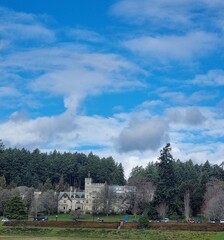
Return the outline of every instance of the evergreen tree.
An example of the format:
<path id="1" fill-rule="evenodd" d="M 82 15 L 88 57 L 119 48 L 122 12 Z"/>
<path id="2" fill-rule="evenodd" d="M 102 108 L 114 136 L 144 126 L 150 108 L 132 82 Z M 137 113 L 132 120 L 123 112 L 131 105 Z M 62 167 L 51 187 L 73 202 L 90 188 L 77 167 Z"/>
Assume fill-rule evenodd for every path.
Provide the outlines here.
<path id="1" fill-rule="evenodd" d="M 26 219 L 28 217 L 27 212 L 27 210 L 23 201 L 21 197 L 17 196 L 14 196 L 7 204 L 4 213 L 4 215 L 10 219 Z"/>
<path id="2" fill-rule="evenodd" d="M 3 142 L 1 138 L 0 140 L 0 151 L 3 151 L 5 147 Z"/>
<path id="3" fill-rule="evenodd" d="M 59 192 L 57 193 L 62 192 L 65 190 L 65 187 L 63 175 L 61 175 L 58 185 L 56 187 L 56 192 Z"/>
<path id="4" fill-rule="evenodd" d="M 0 177 L 0 188 L 6 188 L 6 180 L 4 175 Z"/>
<path id="5" fill-rule="evenodd" d="M 149 227 L 149 221 L 148 217 L 146 213 L 143 213 L 142 216 L 139 217 L 138 226 L 139 229 L 148 229 Z"/>
<path id="6" fill-rule="evenodd" d="M 52 183 L 50 179 L 51 178 L 47 178 L 47 179 L 43 186 L 42 192 L 46 192 L 46 191 L 54 189 L 53 188 Z"/>
<path id="7" fill-rule="evenodd" d="M 160 155 L 159 159 L 160 161 L 158 164 L 158 168 L 159 180 L 155 193 L 153 204 L 154 207 L 157 208 L 160 206 L 167 206 L 170 213 L 173 213 L 178 211 L 177 201 L 176 198 L 177 198 L 176 183 L 173 165 L 174 161 L 173 157 L 170 152 L 171 152 L 171 147 L 169 143 L 160 151 Z"/>

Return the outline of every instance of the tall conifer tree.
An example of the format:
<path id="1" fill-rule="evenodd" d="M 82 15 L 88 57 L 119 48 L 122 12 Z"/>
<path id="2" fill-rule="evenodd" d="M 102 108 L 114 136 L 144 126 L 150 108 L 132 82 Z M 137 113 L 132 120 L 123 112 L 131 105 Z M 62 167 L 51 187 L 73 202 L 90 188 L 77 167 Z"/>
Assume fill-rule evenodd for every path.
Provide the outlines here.
<path id="1" fill-rule="evenodd" d="M 158 163 L 158 167 L 159 181 L 156 190 L 153 203 L 154 207 L 158 209 L 162 206 L 165 206 L 169 212 L 176 212 L 178 208 L 176 198 L 177 197 L 176 190 L 176 183 L 173 165 L 174 160 L 173 157 L 170 152 L 171 152 L 171 147 L 169 143 L 160 151 L 160 155 L 159 159 L 161 161 Z"/>

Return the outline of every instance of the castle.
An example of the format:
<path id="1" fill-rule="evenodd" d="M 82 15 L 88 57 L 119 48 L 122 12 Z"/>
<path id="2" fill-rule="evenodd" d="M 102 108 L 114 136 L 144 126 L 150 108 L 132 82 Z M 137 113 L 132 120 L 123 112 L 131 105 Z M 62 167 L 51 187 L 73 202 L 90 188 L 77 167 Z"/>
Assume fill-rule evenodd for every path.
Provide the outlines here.
<path id="1" fill-rule="evenodd" d="M 58 212 L 64 212 L 64 213 L 77 210 L 78 208 L 84 212 L 90 212 L 94 211 L 96 207 L 95 205 L 100 193 L 107 188 L 116 195 L 116 199 L 112 203 L 110 210 L 114 212 L 123 212 L 128 209 L 129 204 L 126 200 L 126 195 L 131 192 L 135 191 L 135 187 L 129 186 L 124 186 L 112 185 L 108 186 L 107 183 L 93 183 L 93 179 L 89 175 L 85 180 L 85 191 L 77 191 L 71 187 L 69 192 L 60 192 L 58 199 Z M 98 204 L 97 208 L 100 212 L 100 204 Z"/>

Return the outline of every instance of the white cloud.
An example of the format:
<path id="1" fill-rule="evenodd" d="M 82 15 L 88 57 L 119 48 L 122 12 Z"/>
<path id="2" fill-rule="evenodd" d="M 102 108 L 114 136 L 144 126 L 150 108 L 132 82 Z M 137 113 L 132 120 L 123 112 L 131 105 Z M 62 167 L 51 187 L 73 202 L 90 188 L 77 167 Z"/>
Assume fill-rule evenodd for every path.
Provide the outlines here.
<path id="1" fill-rule="evenodd" d="M 194 104 L 214 99 L 217 97 L 217 93 L 215 92 L 201 91 L 191 92 L 187 94 L 185 91 L 177 92 L 168 91 L 168 89 L 164 89 L 160 91 L 159 90 L 159 95 L 162 99 L 166 99 L 169 103 L 172 103 L 176 105 L 176 106 L 181 105 L 196 105 Z"/>
<path id="2" fill-rule="evenodd" d="M 63 143 L 64 134 L 70 132 L 75 126 L 73 125 L 72 116 L 69 114 L 65 113 L 61 115 L 54 117 L 41 117 L 34 119 L 29 119 L 25 118 L 17 113 L 13 113 L 8 121 L 4 122 L 0 124 L 0 128 L 1 136 L 4 141 L 11 146 L 25 146 L 29 148 L 32 148 L 36 146 L 40 146 L 49 145 L 58 146 Z"/>
<path id="3" fill-rule="evenodd" d="M 66 51 L 66 57 L 56 56 L 53 65 L 60 65 L 56 69 L 46 68 L 46 73 L 37 78 L 30 86 L 37 91 L 46 91 L 58 95 L 63 96 L 65 100 L 65 106 L 72 110 L 76 110 L 79 104 L 79 102 L 87 96 L 99 94 L 106 92 L 110 92 L 130 89 L 135 87 L 143 87 L 144 85 L 138 81 L 128 79 L 129 73 L 136 71 L 136 67 L 118 55 L 108 54 L 97 54 L 85 52 L 81 54 L 73 52 L 71 55 Z"/>
<path id="4" fill-rule="evenodd" d="M 206 73 L 208 74 L 204 74 L 196 75 L 195 78 L 191 81 L 189 81 L 193 84 L 195 84 L 204 86 L 224 86 L 224 70 L 220 70 L 216 69 L 218 70 L 211 70 Z"/>
<path id="5" fill-rule="evenodd" d="M 77 28 L 73 29 L 69 29 L 67 32 L 68 35 L 76 40 L 81 40 L 89 42 L 95 42 L 93 43 L 103 42 L 105 40 L 103 36 L 94 31 L 81 28 Z"/>
<path id="6" fill-rule="evenodd" d="M 13 87 L 0 87 L 0 98 L 5 97 L 17 97 L 21 95 L 21 94 L 18 90 Z"/>
<path id="7" fill-rule="evenodd" d="M 47 92 L 55 96 L 64 97 L 65 107 L 76 110 L 80 103 L 86 96 L 100 94 L 104 92 L 113 92 L 144 87 L 144 84 L 134 78 L 136 73 L 142 73 L 141 69 L 124 58 L 116 54 L 98 53 L 73 44 L 69 44 L 65 45 L 60 45 L 56 47 L 48 48 L 41 48 L 8 54 L 0 63 L 0 70 L 4 73 L 5 77 L 4 81 L 12 83 L 20 89 L 28 89 L 33 92 Z M 23 77 L 23 71 L 26 76 L 29 72 L 32 76 L 32 81 Z M 9 73 L 14 72 L 13 76 Z"/>
<path id="8" fill-rule="evenodd" d="M 223 143 L 219 142 L 215 142 L 217 143 L 198 144 L 188 143 L 180 144 L 182 143 L 176 144 L 175 144 L 173 148 L 176 160 L 178 158 L 182 160 L 183 161 L 187 160 L 192 159 L 194 163 L 203 164 L 207 159 L 212 164 L 220 164 L 223 162 L 223 158 L 224 150 Z"/>
<path id="9" fill-rule="evenodd" d="M 144 109 L 158 107 L 163 105 L 164 103 L 160 100 L 152 100 L 150 101 L 145 101 L 136 107 L 138 109 Z"/>
<path id="10" fill-rule="evenodd" d="M 129 40 L 123 43 L 124 46 L 134 52 L 144 56 L 148 56 L 162 61 L 173 60 L 188 60 L 196 58 L 205 55 L 216 48 L 216 45 L 219 41 L 218 37 L 214 34 L 203 32 L 191 32 L 185 35 L 161 36 L 155 36 L 157 37 L 149 36 L 145 36 Z"/>
<path id="11" fill-rule="evenodd" d="M 126 19 L 129 23 L 133 23 L 138 24 L 147 23 L 147 27 L 156 28 L 163 28 L 174 29 L 174 28 L 180 32 L 191 27 L 198 28 L 203 28 L 210 27 L 212 30 L 215 27 L 219 27 L 221 19 L 224 19 L 223 10 L 224 4 L 222 0 L 213 1 L 205 0 L 200 0 L 196 1 L 190 0 L 168 0 L 170 1 L 162 0 L 121 0 L 112 6 L 111 12 L 116 16 Z"/>
<path id="12" fill-rule="evenodd" d="M 0 7 L 0 34 L 1 38 L 16 42 L 16 41 L 21 40 L 25 41 L 28 40 L 36 40 L 40 41 L 49 42 L 53 41 L 55 39 L 55 35 L 54 32 L 47 27 L 45 25 L 44 20 L 45 19 L 40 16 L 38 17 L 34 15 L 22 12 L 16 12 L 12 10 L 6 8 Z"/>

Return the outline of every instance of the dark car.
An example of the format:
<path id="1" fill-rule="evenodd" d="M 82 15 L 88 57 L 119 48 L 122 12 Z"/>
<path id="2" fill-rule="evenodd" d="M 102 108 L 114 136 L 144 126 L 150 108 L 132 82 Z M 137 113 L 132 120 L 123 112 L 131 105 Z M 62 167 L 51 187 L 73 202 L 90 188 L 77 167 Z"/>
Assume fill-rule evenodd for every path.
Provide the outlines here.
<path id="1" fill-rule="evenodd" d="M 182 219 L 177 219 L 176 222 L 179 223 L 183 223 L 185 221 Z"/>
<path id="2" fill-rule="evenodd" d="M 72 221 L 74 222 L 78 222 L 78 219 L 77 218 L 73 218 Z"/>
<path id="3" fill-rule="evenodd" d="M 42 216 L 37 216 L 36 218 L 35 216 L 33 220 L 36 221 L 47 221 L 48 219 L 48 217 Z"/>

